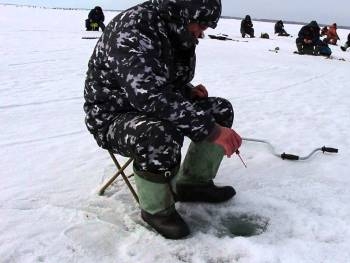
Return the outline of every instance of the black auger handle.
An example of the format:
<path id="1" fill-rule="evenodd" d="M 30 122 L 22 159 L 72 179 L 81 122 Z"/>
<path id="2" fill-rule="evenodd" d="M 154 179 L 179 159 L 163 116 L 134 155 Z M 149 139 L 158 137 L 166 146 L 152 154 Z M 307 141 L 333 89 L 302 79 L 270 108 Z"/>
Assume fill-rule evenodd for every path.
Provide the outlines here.
<path id="1" fill-rule="evenodd" d="M 283 153 L 280 157 L 284 160 L 284 159 L 293 160 L 299 160 L 299 156 L 296 155 Z"/>
<path id="2" fill-rule="evenodd" d="M 338 149 L 324 146 L 320 149 L 324 152 L 322 153 L 326 152 L 333 153 L 338 153 Z"/>

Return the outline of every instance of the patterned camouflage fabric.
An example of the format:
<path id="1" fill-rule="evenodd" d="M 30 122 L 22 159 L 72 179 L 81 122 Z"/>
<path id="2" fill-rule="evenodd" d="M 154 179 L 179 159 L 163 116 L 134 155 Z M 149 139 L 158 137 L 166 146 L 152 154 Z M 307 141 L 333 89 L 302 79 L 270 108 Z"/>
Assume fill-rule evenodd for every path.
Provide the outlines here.
<path id="1" fill-rule="evenodd" d="M 157 118 L 135 112 L 120 114 L 109 127 L 107 134 L 107 141 L 113 151 L 125 156 L 133 156 L 135 159 L 134 164 L 134 168 L 139 171 L 146 171 L 154 173 L 164 174 L 167 171 L 171 171 L 180 164 L 181 158 L 181 148 L 183 143 L 184 137 L 181 132 L 172 122 L 161 120 Z M 193 102 L 195 106 L 201 108 L 205 113 L 214 117 L 217 123 L 226 127 L 231 127 L 233 120 L 233 112 L 231 104 L 227 100 L 220 98 L 215 98 L 211 97 Z"/>
<path id="2" fill-rule="evenodd" d="M 97 43 L 89 62 L 84 93 L 85 100 L 84 109 L 86 113 L 86 124 L 88 129 L 94 136 L 100 146 L 113 150 L 127 156 L 133 156 L 140 169 L 159 171 L 167 169 L 179 160 L 179 154 L 184 135 L 188 137 L 193 141 L 200 141 L 205 139 L 214 128 L 215 122 L 221 119 L 225 119 L 226 125 L 230 127 L 233 116 L 232 106 L 226 100 L 210 98 L 206 103 L 195 102 L 190 99 L 190 95 L 192 86 L 190 82 L 193 78 L 195 70 L 195 47 L 198 42 L 187 30 L 188 23 L 195 22 L 215 28 L 221 13 L 221 0 L 154 0 L 142 3 L 119 14 L 108 25 Z M 170 161 L 161 161 L 156 158 L 161 151 L 163 156 Z M 159 143 L 152 139 L 155 133 L 162 134 L 158 135 Z M 146 157 L 142 147 L 148 147 Z M 214 110 L 217 105 L 226 106 Z M 208 110 L 208 105 L 214 108 Z M 225 117 L 219 117 L 221 112 Z"/>

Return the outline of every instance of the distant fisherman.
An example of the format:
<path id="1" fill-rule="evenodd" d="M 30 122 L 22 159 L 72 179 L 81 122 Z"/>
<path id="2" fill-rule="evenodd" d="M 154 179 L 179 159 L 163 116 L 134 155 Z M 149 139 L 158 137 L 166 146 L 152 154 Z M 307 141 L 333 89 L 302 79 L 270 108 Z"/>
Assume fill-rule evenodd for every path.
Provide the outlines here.
<path id="1" fill-rule="evenodd" d="M 99 6 L 97 6 L 89 12 L 88 18 L 85 22 L 86 30 L 89 31 L 98 31 L 100 27 L 103 32 L 105 28 L 104 22 L 103 24 L 105 18 L 101 7 Z"/>
<path id="2" fill-rule="evenodd" d="M 296 40 L 296 44 L 299 54 L 318 55 L 330 56 L 331 54 L 331 50 L 328 46 L 327 43 L 321 41 L 320 38 L 320 28 L 317 22 L 315 21 L 311 21 L 310 23 L 302 27 L 299 32 L 298 37 Z"/>
<path id="3" fill-rule="evenodd" d="M 278 20 L 280 21 L 277 21 L 274 28 L 275 34 L 278 34 L 278 36 L 290 36 L 290 34 L 288 34 L 284 28 L 284 24 L 282 20 Z"/>
<path id="4" fill-rule="evenodd" d="M 250 38 L 254 38 L 254 31 L 253 24 L 249 15 L 245 15 L 247 16 L 241 21 L 241 26 L 240 31 L 243 38 L 247 37 L 245 36 L 248 35 L 249 35 Z"/>

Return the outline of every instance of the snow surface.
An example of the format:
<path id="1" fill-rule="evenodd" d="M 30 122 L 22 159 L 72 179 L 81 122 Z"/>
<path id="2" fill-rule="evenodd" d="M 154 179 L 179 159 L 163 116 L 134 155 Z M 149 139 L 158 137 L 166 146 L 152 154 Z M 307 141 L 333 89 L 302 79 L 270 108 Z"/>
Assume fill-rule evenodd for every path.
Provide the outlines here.
<path id="1" fill-rule="evenodd" d="M 350 76 L 350 53 L 340 51 L 339 47 L 331 47 L 335 56 L 343 57 L 348 61 L 330 60 L 319 57 L 294 55 L 295 38 L 278 37 L 273 35 L 273 23 L 254 22 L 256 35 L 267 31 L 272 39 L 245 39 L 249 42 L 221 41 L 206 38 L 201 40 L 197 50 L 198 62 L 194 84 L 204 83 L 212 96 L 223 96 L 231 101 L 235 109 L 235 128 L 242 136 L 269 140 L 276 147 L 276 151 L 306 155 L 315 148 L 325 145 L 339 148 L 339 154 L 317 154 L 307 161 L 294 162 L 282 160 L 272 155 L 264 144 L 245 142 L 239 151 L 249 167 L 245 169 L 237 157 L 224 159 L 216 180 L 218 184 L 234 185 L 238 193 L 233 200 L 219 205 L 199 204 L 177 204 L 178 209 L 190 226 L 192 233 L 189 238 L 177 241 L 167 240 L 151 230 L 140 218 L 137 206 L 124 184 L 120 181 L 108 190 L 105 196 L 98 196 L 97 191 L 102 184 L 115 171 L 107 152 L 99 148 L 84 126 L 83 100 L 83 86 L 87 63 L 97 40 L 82 40 L 85 19 L 88 11 L 33 8 L 0 5 L 0 58 L 0 124 L 0 262 L 119 262 L 191 262 L 195 263 L 234 262 L 342 262 L 350 262 L 350 181 L 348 161 L 350 145 Z M 229 232 L 230 221 L 238 217 L 249 217 L 267 227 L 264 233 L 250 237 L 235 237 Z M 239 21 L 222 19 L 216 29 L 207 33 L 223 33 L 240 40 Z M 301 27 L 297 25 L 285 25 L 287 31 L 295 36 Z M 349 31 L 338 30 L 343 44 Z M 108 22 L 116 13 L 106 12 Z M 280 53 L 268 52 L 278 46 Z M 188 139 L 183 149 L 184 154 L 188 144 Z"/>

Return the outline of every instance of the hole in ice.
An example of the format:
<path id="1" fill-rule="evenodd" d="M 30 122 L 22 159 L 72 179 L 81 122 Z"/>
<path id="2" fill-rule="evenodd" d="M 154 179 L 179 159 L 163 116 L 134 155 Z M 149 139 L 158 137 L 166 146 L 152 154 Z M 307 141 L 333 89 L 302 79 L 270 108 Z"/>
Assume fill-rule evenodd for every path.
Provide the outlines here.
<path id="1" fill-rule="evenodd" d="M 257 215 L 246 215 L 248 214 L 234 215 L 231 214 L 221 219 L 221 221 L 217 230 L 217 237 L 228 236 L 240 236 L 247 237 L 262 234 L 267 229 L 268 223 L 268 219 Z"/>

